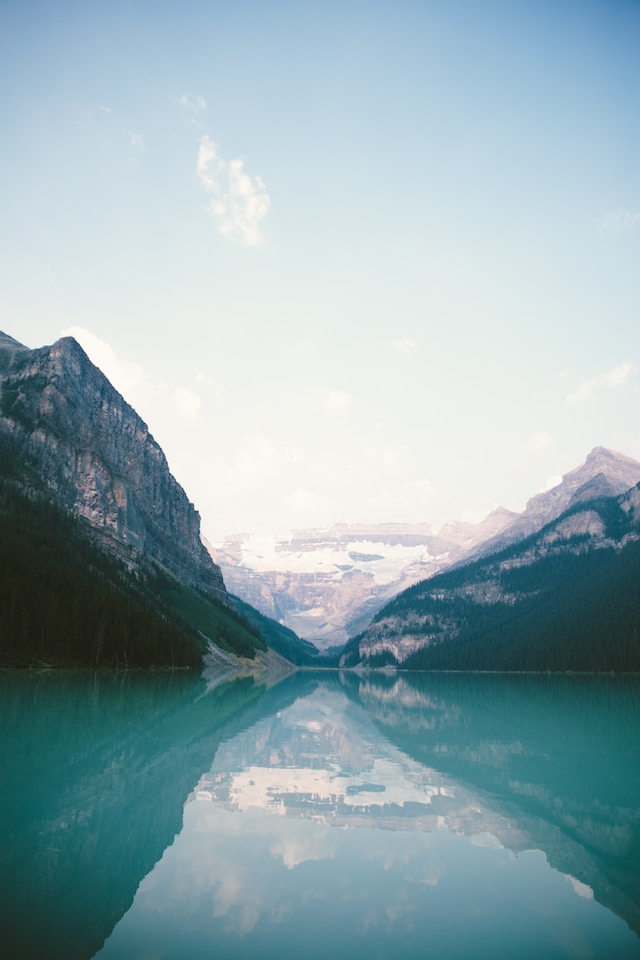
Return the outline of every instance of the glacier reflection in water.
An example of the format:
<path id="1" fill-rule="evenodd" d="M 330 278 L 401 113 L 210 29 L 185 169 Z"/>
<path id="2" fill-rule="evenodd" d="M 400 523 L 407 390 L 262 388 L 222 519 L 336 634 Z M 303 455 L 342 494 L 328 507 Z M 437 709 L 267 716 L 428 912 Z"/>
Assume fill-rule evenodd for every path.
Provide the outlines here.
<path id="1" fill-rule="evenodd" d="M 152 958 L 272 958 L 299 954 L 307 958 L 527 957 L 531 958 L 640 957 L 640 688 L 637 681 L 617 678 L 409 675 L 390 677 L 303 673 L 287 682 L 289 695 L 222 741 L 186 799 L 181 831 L 139 886 L 133 903 L 96 956 L 102 960 Z M 152 798 L 145 813 L 151 819 L 157 814 Z"/>

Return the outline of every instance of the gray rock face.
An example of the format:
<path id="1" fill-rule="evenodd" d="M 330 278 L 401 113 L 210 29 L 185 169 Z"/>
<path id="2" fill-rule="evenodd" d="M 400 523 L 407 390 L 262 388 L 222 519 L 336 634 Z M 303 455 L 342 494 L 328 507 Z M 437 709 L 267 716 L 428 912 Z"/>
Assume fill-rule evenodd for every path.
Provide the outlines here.
<path id="1" fill-rule="evenodd" d="M 73 338 L 63 338 L 51 346 L 30 351 L 5 334 L 0 334 L 0 430 L 10 433 L 18 441 L 24 453 L 35 461 L 48 487 L 70 511 L 86 520 L 101 543 L 134 567 L 141 558 L 151 559 L 188 584 L 222 600 L 227 597 L 221 573 L 200 541 L 200 517 L 169 469 L 165 456 L 140 417 L 119 394 Z"/>
<path id="2" fill-rule="evenodd" d="M 563 476 L 562 481 L 552 488 L 530 498 L 524 511 L 499 533 L 471 552 L 468 559 L 475 559 L 523 539 L 557 518 L 568 508 L 595 498 L 617 496 L 627 491 L 640 482 L 640 463 L 618 452 L 597 446 L 588 455 L 584 463 Z"/>

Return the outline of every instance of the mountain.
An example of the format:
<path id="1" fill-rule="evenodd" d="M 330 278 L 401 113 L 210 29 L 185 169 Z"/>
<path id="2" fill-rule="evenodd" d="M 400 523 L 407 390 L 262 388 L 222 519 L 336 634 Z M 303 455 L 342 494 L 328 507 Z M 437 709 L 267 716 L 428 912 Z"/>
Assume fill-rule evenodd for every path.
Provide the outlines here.
<path id="1" fill-rule="evenodd" d="M 393 523 L 374 525 L 338 524 L 328 528 L 297 531 L 290 539 L 275 540 L 243 534 L 227 538 L 221 545 L 207 545 L 215 562 L 220 565 L 229 590 L 268 616 L 280 622 L 323 650 L 341 646 L 355 633 L 364 628 L 376 612 L 397 593 L 461 558 L 480 543 L 502 531 L 517 515 L 500 507 L 479 524 L 449 522 L 437 534 L 426 524 Z"/>
<path id="2" fill-rule="evenodd" d="M 210 641 L 235 656 L 250 657 L 267 649 L 259 628 L 237 613 L 226 590 L 220 570 L 200 540 L 200 517 L 171 473 L 164 454 L 141 419 L 71 337 L 33 351 L 0 332 L 0 567 L 2 571 L 0 618 L 0 658 L 5 662 L 51 662 L 192 665 L 201 661 Z"/>
<path id="3" fill-rule="evenodd" d="M 69 512 L 85 519 L 107 548 L 127 562 L 141 556 L 152 560 L 189 585 L 221 600 L 227 598 L 222 576 L 200 541 L 200 517 L 169 470 L 166 458 L 143 421 L 115 389 L 72 337 L 63 338 L 51 346 L 30 351 L 5 336 L 0 342 L 0 354 L 9 354 L 12 362 L 0 361 L 0 371 L 4 369 L 2 388 L 2 427 L 18 444 L 21 453 L 36 462 L 46 486 Z"/>
<path id="4" fill-rule="evenodd" d="M 339 651 L 329 655 L 323 655 L 313 643 L 303 640 L 287 627 L 266 616 L 236 596 L 231 595 L 231 601 L 234 607 L 244 620 L 257 629 L 269 648 L 290 663 L 299 666 L 336 667 L 338 663 Z"/>
<path id="5" fill-rule="evenodd" d="M 624 454 L 601 447 L 596 447 L 589 453 L 584 463 L 564 475 L 560 483 L 530 498 L 521 514 L 514 516 L 511 522 L 493 536 L 468 552 L 467 560 L 496 551 L 525 538 L 558 517 L 571 506 L 599 497 L 614 496 L 623 493 L 640 482 L 640 463 Z"/>
<path id="6" fill-rule="evenodd" d="M 640 671 L 640 484 L 620 496 L 606 496 L 577 502 L 537 532 L 497 552 L 435 576 L 402 593 L 376 615 L 370 626 L 347 646 L 340 665 L 397 666 L 408 669 L 547 670 Z"/>
<path id="7" fill-rule="evenodd" d="M 223 543 L 208 547 L 214 560 L 219 564 L 231 592 L 323 649 L 338 647 L 365 629 L 374 615 L 403 590 L 446 569 L 462 565 L 517 542 L 541 529 L 572 505 L 597 497 L 620 494 L 640 481 L 640 463 L 617 452 L 597 447 L 587 457 L 585 463 L 566 474 L 558 485 L 531 498 L 522 514 L 498 507 L 480 523 L 449 522 L 436 533 L 426 524 L 335 525 L 326 529 L 297 531 L 290 539 L 275 540 L 243 534 L 227 538 Z"/>

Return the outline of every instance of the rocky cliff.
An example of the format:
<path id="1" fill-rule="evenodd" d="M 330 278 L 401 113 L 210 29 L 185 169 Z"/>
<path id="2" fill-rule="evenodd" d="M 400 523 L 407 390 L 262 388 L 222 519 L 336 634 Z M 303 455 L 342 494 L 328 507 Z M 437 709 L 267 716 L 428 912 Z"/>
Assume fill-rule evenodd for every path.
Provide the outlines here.
<path id="1" fill-rule="evenodd" d="M 221 573 L 200 541 L 200 516 L 170 472 L 165 456 L 142 420 L 91 361 L 73 338 L 62 338 L 51 346 L 30 350 L 7 335 L 0 332 L 0 431 L 10 435 L 22 455 L 34 464 L 47 487 L 70 512 L 85 519 L 101 544 L 133 568 L 142 560 L 151 560 L 185 583 L 219 600 L 228 599 Z"/>

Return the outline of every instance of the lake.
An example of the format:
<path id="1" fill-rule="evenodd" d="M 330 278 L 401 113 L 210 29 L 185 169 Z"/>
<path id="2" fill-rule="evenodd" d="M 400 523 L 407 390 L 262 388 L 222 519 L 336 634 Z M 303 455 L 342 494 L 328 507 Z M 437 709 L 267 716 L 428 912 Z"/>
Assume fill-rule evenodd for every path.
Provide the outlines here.
<path id="1" fill-rule="evenodd" d="M 272 684 L 245 679 L 214 685 L 187 672 L 0 672 L 0 894 L 0 920 L 4 956 L 45 960 L 190 960 L 194 958 L 374 958 L 640 958 L 640 679 L 627 677 L 421 674 L 383 675 L 302 671 Z"/>

